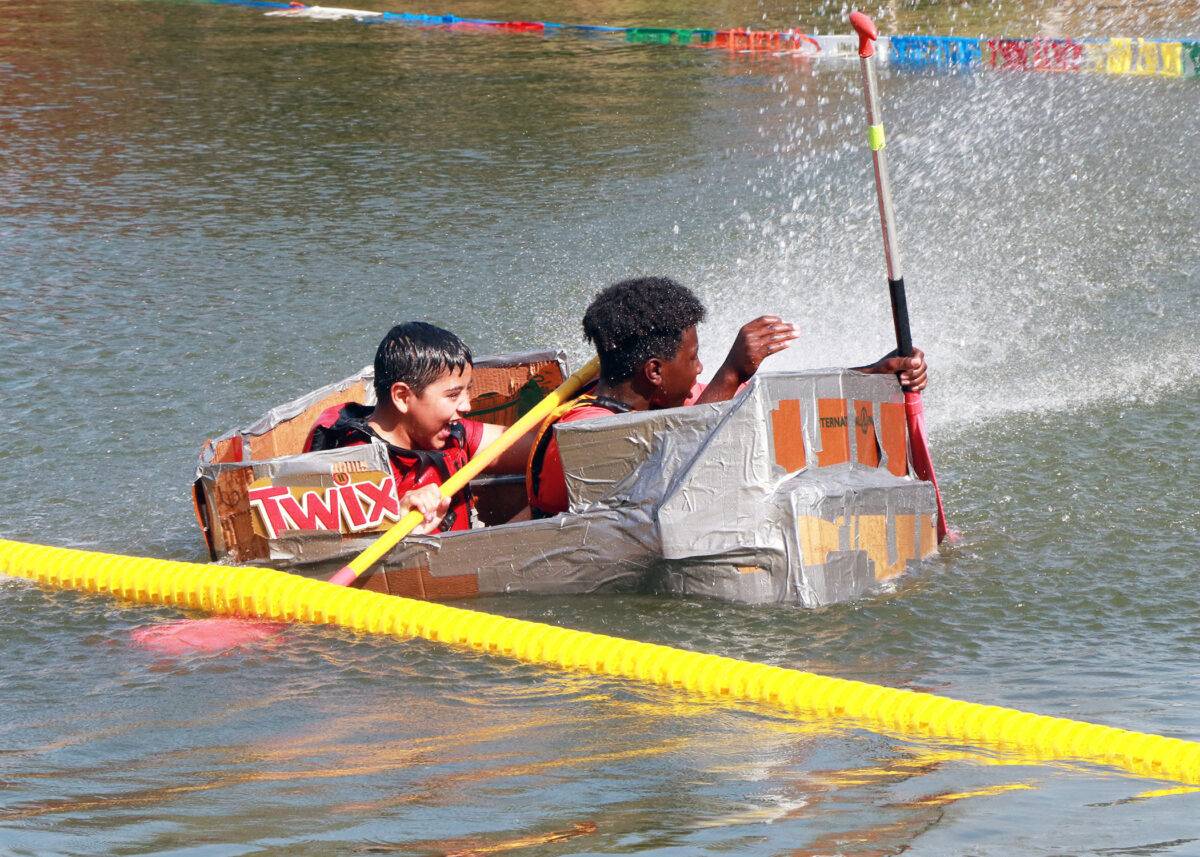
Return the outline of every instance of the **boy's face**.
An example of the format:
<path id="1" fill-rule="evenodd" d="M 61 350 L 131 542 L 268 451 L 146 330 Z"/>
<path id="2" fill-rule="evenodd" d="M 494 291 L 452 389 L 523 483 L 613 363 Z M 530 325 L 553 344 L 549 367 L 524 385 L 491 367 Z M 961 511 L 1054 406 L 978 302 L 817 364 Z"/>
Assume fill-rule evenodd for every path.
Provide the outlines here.
<path id="1" fill-rule="evenodd" d="M 679 347 L 671 360 L 662 362 L 660 370 L 661 384 L 654 406 L 661 408 L 679 407 L 683 405 L 703 368 L 698 356 L 699 344 L 695 326 L 685 329 Z"/>
<path id="2" fill-rule="evenodd" d="M 469 388 L 474 370 L 468 365 L 460 372 L 447 372 L 430 384 L 419 394 L 410 394 L 407 399 L 407 406 L 404 410 L 406 427 L 410 441 L 415 449 L 443 450 L 449 438 L 452 424 L 465 415 L 470 409 Z"/>

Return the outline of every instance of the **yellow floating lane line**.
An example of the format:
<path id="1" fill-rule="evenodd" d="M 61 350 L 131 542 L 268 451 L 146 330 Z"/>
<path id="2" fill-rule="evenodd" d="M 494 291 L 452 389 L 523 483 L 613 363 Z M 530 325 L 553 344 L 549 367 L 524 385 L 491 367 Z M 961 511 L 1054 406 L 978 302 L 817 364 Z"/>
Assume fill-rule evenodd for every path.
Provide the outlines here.
<path id="1" fill-rule="evenodd" d="M 1142 776 L 1200 786 L 1200 743 L 964 701 L 585 632 L 346 587 L 270 569 L 221 566 L 121 556 L 0 540 L 0 573 L 56 587 L 111 594 L 128 600 L 273 620 L 334 624 L 362 632 L 405 638 L 416 637 L 512 658 L 520 661 L 642 681 L 711 696 L 766 704 L 808 716 L 834 718 L 849 726 L 1019 752 L 1032 760 L 1077 759 L 1115 767 Z"/>

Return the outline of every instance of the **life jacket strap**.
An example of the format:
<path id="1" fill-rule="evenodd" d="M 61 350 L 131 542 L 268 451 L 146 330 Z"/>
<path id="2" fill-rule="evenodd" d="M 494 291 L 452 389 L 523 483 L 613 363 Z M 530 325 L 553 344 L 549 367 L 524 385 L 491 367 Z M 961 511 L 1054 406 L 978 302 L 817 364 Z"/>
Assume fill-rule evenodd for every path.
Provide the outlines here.
<path id="1" fill-rule="evenodd" d="M 589 393 L 567 402 L 552 411 L 540 425 L 531 450 L 529 461 L 526 468 L 526 487 L 531 509 L 531 517 L 535 519 L 553 517 L 536 506 L 534 501 L 540 488 L 540 479 L 545 457 L 550 441 L 554 436 L 552 430 L 557 422 L 569 413 L 583 407 L 602 407 L 615 414 L 626 413 L 632 410 L 627 404 L 608 396 Z"/>

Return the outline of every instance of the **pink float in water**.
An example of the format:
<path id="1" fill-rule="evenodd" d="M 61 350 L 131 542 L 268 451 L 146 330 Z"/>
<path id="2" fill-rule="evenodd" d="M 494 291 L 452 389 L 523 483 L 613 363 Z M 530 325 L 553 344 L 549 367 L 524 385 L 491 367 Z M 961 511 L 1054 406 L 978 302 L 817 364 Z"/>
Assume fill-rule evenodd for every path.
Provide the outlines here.
<path id="1" fill-rule="evenodd" d="M 134 644 L 160 654 L 175 655 L 194 653 L 213 653 L 231 650 L 242 646 L 260 643 L 278 635 L 285 627 L 284 623 L 235 618 L 209 618 L 145 626 L 134 630 L 131 636 Z"/>
<path id="2" fill-rule="evenodd" d="M 213 617 L 195 620 L 181 620 L 137 629 L 130 634 L 134 644 L 161 654 L 176 655 L 191 653 L 213 653 L 225 651 L 265 641 L 278 635 L 287 624 L 253 619 Z M 328 581 L 336 586 L 351 586 L 361 572 L 353 568 L 353 563 L 338 570 Z M 408 533 L 421 519 L 420 512 L 411 512 L 396 525 L 404 524 L 403 531 Z M 361 554 L 359 560 L 368 555 L 371 548 Z"/>

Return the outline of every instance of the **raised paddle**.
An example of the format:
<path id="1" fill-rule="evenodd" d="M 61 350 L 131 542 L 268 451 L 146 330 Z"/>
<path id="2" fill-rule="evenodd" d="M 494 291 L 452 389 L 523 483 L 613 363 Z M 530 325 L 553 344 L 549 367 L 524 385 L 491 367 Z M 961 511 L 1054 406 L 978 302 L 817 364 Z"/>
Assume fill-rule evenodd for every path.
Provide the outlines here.
<path id="1" fill-rule="evenodd" d="M 872 154 L 891 304 L 899 356 L 908 357 L 913 352 L 904 283 L 896 237 L 895 217 L 885 154 L 885 133 L 878 101 L 878 86 L 874 59 L 877 30 L 872 20 L 862 12 L 855 11 L 848 17 L 859 37 L 859 53 L 867 113 L 868 139 Z M 926 435 L 921 394 L 917 391 L 905 389 L 904 396 L 913 468 L 919 478 L 932 484 L 935 492 L 938 513 L 937 528 L 939 542 L 947 536 L 948 526 Z"/>
<path id="2" fill-rule="evenodd" d="M 195 620 L 183 620 L 135 629 L 133 639 L 139 645 L 164 654 L 181 654 L 200 651 L 215 652 L 269 639 L 283 628 L 283 624 L 238 618 L 212 618 Z M 532 408 L 440 486 L 440 493 L 445 497 L 452 497 L 555 408 L 572 397 L 597 376 L 599 368 L 598 358 L 593 358 Z M 424 515 L 413 508 L 353 560 L 330 577 L 328 583 L 347 587 L 422 523 Z"/>

